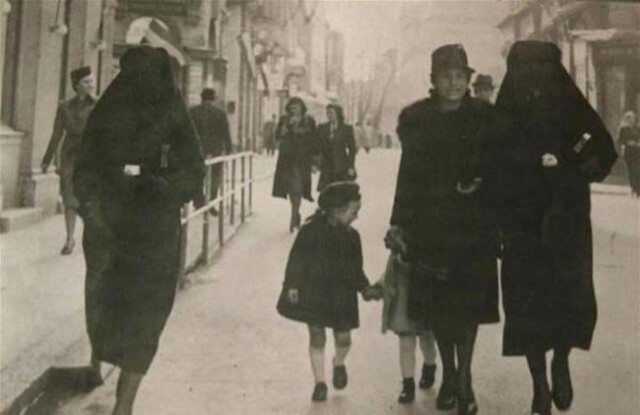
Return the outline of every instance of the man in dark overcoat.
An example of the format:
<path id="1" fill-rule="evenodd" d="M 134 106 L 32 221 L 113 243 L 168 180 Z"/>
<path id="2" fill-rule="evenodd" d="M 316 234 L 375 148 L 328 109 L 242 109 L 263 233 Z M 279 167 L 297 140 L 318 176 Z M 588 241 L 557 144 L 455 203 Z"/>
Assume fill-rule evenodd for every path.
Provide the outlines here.
<path id="1" fill-rule="evenodd" d="M 67 234 L 65 244 L 62 249 L 61 255 L 70 255 L 75 247 L 75 237 L 76 211 L 78 207 L 78 201 L 74 194 L 72 178 L 77 152 L 82 140 L 82 136 L 88 118 L 95 105 L 96 100 L 93 96 L 95 81 L 90 67 L 81 67 L 71 72 L 72 86 L 75 92 L 75 96 L 59 104 L 57 111 L 51 138 L 41 164 L 42 173 L 46 173 L 62 141 L 58 171 L 60 178 L 60 190 L 64 207 L 66 230 Z"/>
<path id="2" fill-rule="evenodd" d="M 443 381 L 436 403 L 439 410 L 450 410 L 458 400 L 459 414 L 475 413 L 477 407 L 471 384 L 471 360 L 478 324 L 498 322 L 499 318 L 497 281 L 496 232 L 489 204 L 494 173 L 492 168 L 495 150 L 506 137 L 507 125 L 488 103 L 470 97 L 468 89 L 472 70 L 468 65 L 466 54 L 461 45 L 444 45 L 432 54 L 432 95 L 405 108 L 400 115 L 397 130 L 402 146 L 402 152 L 390 229 L 386 241 L 398 239 L 409 248 L 406 257 L 412 266 L 408 304 L 410 317 L 424 322 L 434 328 L 443 364 Z M 457 349 L 457 368 L 454 356 Z"/>
<path id="3" fill-rule="evenodd" d="M 209 158 L 231 153 L 232 148 L 229 124 L 227 114 L 215 105 L 216 95 L 215 90 L 211 88 L 204 88 L 201 93 L 201 104 L 190 109 L 190 113 L 200 140 L 203 154 L 205 158 Z M 211 171 L 210 194 L 211 200 L 217 197 L 222 166 L 220 162 L 210 167 Z M 204 205 L 204 195 L 200 195 L 194 202 L 198 207 Z M 213 215 L 217 215 L 217 211 L 215 207 L 211 207 L 209 212 Z"/>

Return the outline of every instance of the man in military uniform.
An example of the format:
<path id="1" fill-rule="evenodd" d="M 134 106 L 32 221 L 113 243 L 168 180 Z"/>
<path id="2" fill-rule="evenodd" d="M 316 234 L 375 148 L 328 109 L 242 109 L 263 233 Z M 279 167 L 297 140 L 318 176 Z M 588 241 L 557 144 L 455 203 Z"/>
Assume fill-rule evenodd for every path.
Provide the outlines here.
<path id="1" fill-rule="evenodd" d="M 81 143 L 85 126 L 91 112 L 95 106 L 96 100 L 93 96 L 94 86 L 94 78 L 90 67 L 81 67 L 71 72 L 72 85 L 76 95 L 68 100 L 61 102 L 58 107 L 51 138 L 41 164 L 42 172 L 46 172 L 62 140 L 62 146 L 57 170 L 60 177 L 60 190 L 64 206 L 66 229 L 66 241 L 61 252 L 62 256 L 72 254 L 75 244 L 74 235 L 78 202 L 73 191 L 72 179 L 77 152 Z"/>

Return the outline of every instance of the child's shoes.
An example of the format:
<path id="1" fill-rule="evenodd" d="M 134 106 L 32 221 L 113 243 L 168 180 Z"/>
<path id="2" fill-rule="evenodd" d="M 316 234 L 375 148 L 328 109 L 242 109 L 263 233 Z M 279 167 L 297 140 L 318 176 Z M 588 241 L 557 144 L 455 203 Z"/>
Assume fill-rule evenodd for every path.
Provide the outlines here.
<path id="1" fill-rule="evenodd" d="M 344 389 L 347 385 L 348 381 L 348 376 L 346 370 L 346 366 L 342 365 L 338 366 L 334 366 L 333 373 L 333 385 L 335 389 L 340 390 Z"/>
<path id="2" fill-rule="evenodd" d="M 400 395 L 398 399 L 398 403 L 405 404 L 412 403 L 415 399 L 415 382 L 413 378 L 404 378 L 403 381 L 403 387 Z"/>
<path id="3" fill-rule="evenodd" d="M 312 396 L 312 401 L 317 402 L 327 401 L 328 388 L 325 382 L 320 382 L 315 385 Z"/>

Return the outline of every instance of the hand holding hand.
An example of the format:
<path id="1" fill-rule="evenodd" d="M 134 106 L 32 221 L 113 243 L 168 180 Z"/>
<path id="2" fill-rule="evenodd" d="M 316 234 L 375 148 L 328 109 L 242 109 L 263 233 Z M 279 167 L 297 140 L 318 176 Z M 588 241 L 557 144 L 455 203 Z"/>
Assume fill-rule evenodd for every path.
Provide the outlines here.
<path id="1" fill-rule="evenodd" d="M 299 302 L 299 294 L 298 289 L 289 289 L 287 293 L 287 297 L 290 303 L 294 304 L 298 304 Z"/>

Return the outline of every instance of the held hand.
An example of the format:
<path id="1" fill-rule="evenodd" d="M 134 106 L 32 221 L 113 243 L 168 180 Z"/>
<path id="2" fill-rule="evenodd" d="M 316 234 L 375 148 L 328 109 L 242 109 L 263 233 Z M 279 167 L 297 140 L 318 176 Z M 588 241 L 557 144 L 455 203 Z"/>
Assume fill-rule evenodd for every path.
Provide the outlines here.
<path id="1" fill-rule="evenodd" d="M 471 194 L 477 190 L 480 186 L 482 182 L 482 178 L 480 177 L 475 177 L 471 182 L 467 184 L 463 184 L 460 182 L 457 183 L 456 188 L 457 192 L 461 194 L 467 195 Z"/>
<path id="2" fill-rule="evenodd" d="M 290 303 L 294 304 L 298 304 L 299 302 L 299 294 L 298 289 L 289 289 L 287 293 L 287 297 Z"/>
<path id="3" fill-rule="evenodd" d="M 542 157 L 542 166 L 548 168 L 556 167 L 557 166 L 559 162 L 556 156 L 552 154 L 548 153 L 545 153 Z"/>

